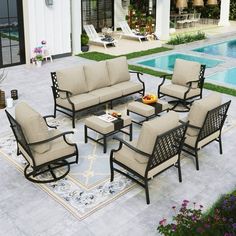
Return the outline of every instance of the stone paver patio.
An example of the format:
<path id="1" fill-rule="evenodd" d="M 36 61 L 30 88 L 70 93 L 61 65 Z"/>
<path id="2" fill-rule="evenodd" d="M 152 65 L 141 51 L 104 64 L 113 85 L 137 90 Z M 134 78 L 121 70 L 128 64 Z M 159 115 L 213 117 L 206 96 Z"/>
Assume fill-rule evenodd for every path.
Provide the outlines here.
<path id="1" fill-rule="evenodd" d="M 236 133 L 236 127 L 223 134 L 223 155 L 219 155 L 218 144 L 215 142 L 200 151 L 200 171 L 196 171 L 192 159 L 188 158 L 184 158 L 182 167 L 183 181 L 181 184 L 178 182 L 177 171 L 173 168 L 150 181 L 150 192 L 151 204 L 146 206 L 144 190 L 140 192 L 140 186 L 136 187 L 126 194 L 82 221 L 79 221 L 75 218 L 65 209 L 35 185 L 25 179 L 21 174 L 2 158 L 0 158 L 0 193 L 0 235 L 16 236 L 17 235 L 25 235 L 29 236 L 44 235 L 50 236 L 57 235 L 64 235 L 68 236 L 77 235 L 104 235 L 119 235 L 124 236 L 133 235 L 137 236 L 148 235 L 158 235 L 156 231 L 156 226 L 163 216 L 169 218 L 172 213 L 172 205 L 179 205 L 184 198 L 204 205 L 205 210 L 218 198 L 220 194 L 228 192 L 235 188 L 236 168 L 236 161 L 235 157 L 236 149 L 235 141 Z M 41 69 L 30 65 L 25 65 L 8 68 L 8 77 L 1 86 L 9 97 L 11 89 L 19 89 L 19 100 L 24 100 L 44 115 L 53 113 L 53 100 L 50 86 L 51 86 L 50 72 L 60 68 L 68 67 L 90 61 L 76 57 L 69 57 L 56 60 L 52 63 L 47 63 Z M 145 74 L 143 77 L 148 92 L 156 92 L 157 85 L 160 83 L 160 79 Z M 227 95 L 223 95 L 224 102 L 231 99 L 232 103 L 229 111 L 229 115 L 232 120 L 236 120 L 236 98 Z M 4 111 L 0 109 L 0 122 L 1 120 L 0 132 L 1 136 L 10 130 Z M 205 90 L 204 95 L 210 92 Z"/>

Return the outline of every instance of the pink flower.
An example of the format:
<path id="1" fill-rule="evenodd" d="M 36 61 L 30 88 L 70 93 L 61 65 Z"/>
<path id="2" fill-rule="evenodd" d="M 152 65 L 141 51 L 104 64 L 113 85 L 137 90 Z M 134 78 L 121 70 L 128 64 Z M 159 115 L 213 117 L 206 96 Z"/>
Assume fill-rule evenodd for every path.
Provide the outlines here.
<path id="1" fill-rule="evenodd" d="M 159 224 L 160 225 L 164 226 L 167 220 L 165 219 L 164 219 L 160 221 Z"/>

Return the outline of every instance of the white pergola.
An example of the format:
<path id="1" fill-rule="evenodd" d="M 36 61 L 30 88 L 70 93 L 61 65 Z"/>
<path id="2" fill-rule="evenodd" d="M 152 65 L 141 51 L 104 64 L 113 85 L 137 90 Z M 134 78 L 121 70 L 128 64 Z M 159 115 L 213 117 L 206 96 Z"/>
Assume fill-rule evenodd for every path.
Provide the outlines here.
<path id="1" fill-rule="evenodd" d="M 164 0 L 157 0 L 156 5 L 156 33 L 159 39 L 164 40 L 168 40 L 169 38 L 169 32 L 170 12 L 170 1 Z M 220 13 L 220 20 L 218 25 L 221 26 L 229 26 L 230 24 L 229 20 L 230 6 L 230 0 L 221 0 Z"/>

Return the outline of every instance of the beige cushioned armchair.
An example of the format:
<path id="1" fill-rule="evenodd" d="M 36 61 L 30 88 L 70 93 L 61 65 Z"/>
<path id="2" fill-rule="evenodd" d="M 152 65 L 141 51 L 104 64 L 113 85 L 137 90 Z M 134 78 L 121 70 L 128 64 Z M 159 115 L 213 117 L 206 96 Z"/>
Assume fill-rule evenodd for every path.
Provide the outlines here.
<path id="1" fill-rule="evenodd" d="M 178 105 L 184 106 L 186 112 L 190 109 L 188 105 L 192 103 L 193 99 L 202 98 L 202 92 L 204 80 L 205 65 L 202 65 L 197 62 L 189 61 L 180 59 L 176 59 L 174 70 L 172 75 L 166 75 L 162 76 L 163 80 L 161 84 L 158 87 L 158 97 L 160 98 L 166 96 L 172 97 L 177 100 L 170 101 L 170 103 L 174 103 L 174 107 L 171 109 L 178 111 L 176 109 Z M 172 78 L 172 79 L 170 84 L 165 84 L 167 76 Z"/>
<path id="2" fill-rule="evenodd" d="M 72 142 L 65 136 L 74 132 L 61 132 L 55 127 L 48 125 L 46 121 L 50 116 L 43 117 L 26 103 L 22 102 L 17 105 L 15 111 L 15 120 L 6 109 L 6 113 L 17 142 L 17 153 L 18 155 L 22 154 L 27 163 L 24 172 L 26 178 L 33 182 L 42 183 L 46 183 L 55 181 L 65 177 L 69 172 L 70 168 L 70 164 L 78 163 L 78 152 L 77 145 Z M 74 160 L 67 161 L 67 159 L 75 156 Z M 60 171 L 56 170 L 60 169 Z"/>
<path id="3" fill-rule="evenodd" d="M 156 118 L 150 121 L 144 122 L 138 139 L 132 142 L 127 142 L 119 138 L 115 137 L 120 143 L 118 149 L 111 150 L 110 156 L 111 178 L 112 182 L 114 178 L 114 170 L 121 173 L 130 178 L 145 188 L 147 205 L 150 203 L 148 185 L 148 180 L 163 171 L 172 166 L 176 166 L 178 169 L 179 177 L 179 181 L 182 182 L 180 163 L 180 154 L 186 129 L 185 125 L 179 123 L 179 115 L 172 111 L 158 118 Z M 131 175 L 114 166 L 114 163 L 119 166 L 127 170 Z M 138 181 L 137 178 L 133 178 L 132 175 L 138 176 Z"/>
<path id="4" fill-rule="evenodd" d="M 216 93 L 213 93 L 200 100 L 196 101 L 192 104 L 191 108 L 186 120 L 184 120 L 188 122 L 188 128 L 186 132 L 186 138 L 184 143 L 183 150 L 184 151 L 195 157 L 196 161 L 196 169 L 199 170 L 198 151 L 205 146 L 214 141 L 219 142 L 220 154 L 222 154 L 222 141 L 221 136 L 222 130 L 225 120 L 227 116 L 227 112 L 230 105 L 231 101 L 225 102 L 227 103 L 222 104 L 222 100 L 221 95 Z"/>

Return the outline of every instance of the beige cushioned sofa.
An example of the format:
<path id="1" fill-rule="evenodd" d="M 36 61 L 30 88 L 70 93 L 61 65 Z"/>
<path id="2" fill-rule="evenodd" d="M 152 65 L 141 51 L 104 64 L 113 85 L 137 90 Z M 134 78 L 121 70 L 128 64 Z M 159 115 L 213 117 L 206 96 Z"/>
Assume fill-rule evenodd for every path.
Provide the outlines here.
<path id="1" fill-rule="evenodd" d="M 112 101 L 119 98 L 136 93 L 144 94 L 145 87 L 143 82 L 141 81 L 139 72 L 131 72 L 137 74 L 138 81 L 131 81 L 130 73 L 128 69 L 128 65 L 126 57 L 117 58 L 105 61 L 89 63 L 89 64 L 75 66 L 70 68 L 58 70 L 51 73 L 53 85 L 52 87 L 53 91 L 55 105 L 54 112 L 54 116 L 56 116 L 56 111 L 60 111 L 72 117 L 73 127 L 75 127 L 75 113 L 82 110 L 108 102 L 112 105 Z"/>

